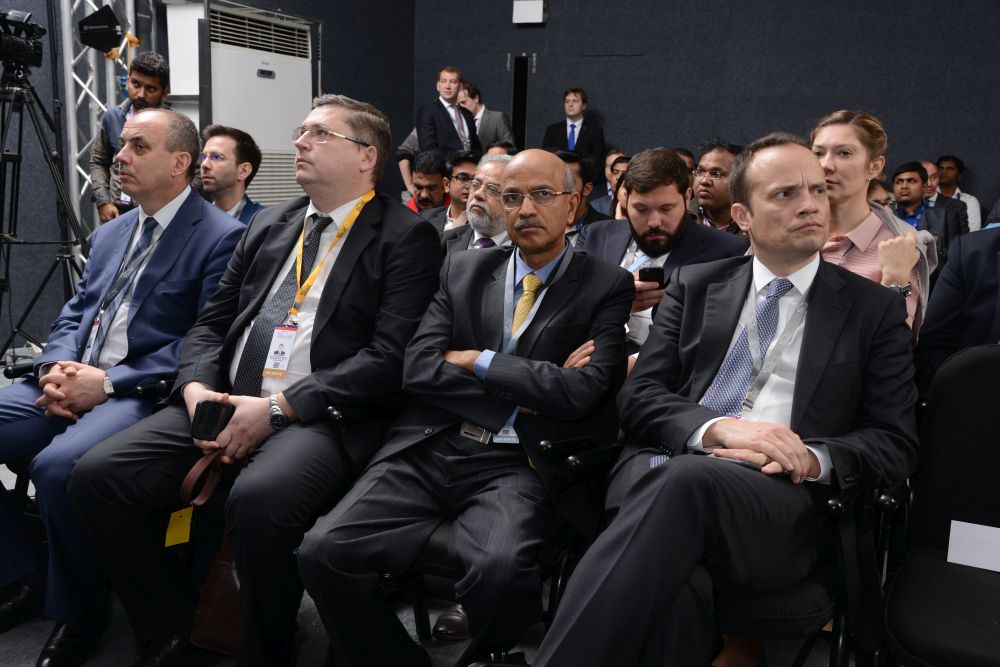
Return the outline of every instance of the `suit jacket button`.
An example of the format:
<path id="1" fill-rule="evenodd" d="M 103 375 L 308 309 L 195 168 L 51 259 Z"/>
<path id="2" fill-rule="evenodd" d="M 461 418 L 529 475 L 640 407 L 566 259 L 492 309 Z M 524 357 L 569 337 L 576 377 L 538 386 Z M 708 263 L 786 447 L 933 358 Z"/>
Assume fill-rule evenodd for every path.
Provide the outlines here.
<path id="1" fill-rule="evenodd" d="M 429 435 L 433 433 L 433 428 L 426 428 L 424 432 L 425 435 Z"/>

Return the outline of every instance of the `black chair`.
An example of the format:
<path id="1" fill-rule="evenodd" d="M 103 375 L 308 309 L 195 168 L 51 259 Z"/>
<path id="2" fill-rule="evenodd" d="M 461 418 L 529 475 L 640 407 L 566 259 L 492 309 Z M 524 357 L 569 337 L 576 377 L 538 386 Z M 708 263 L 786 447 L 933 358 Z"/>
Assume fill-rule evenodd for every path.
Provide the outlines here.
<path id="1" fill-rule="evenodd" d="M 997 499 L 996 474 L 1000 466 L 1000 412 L 997 408 L 993 385 L 1000 376 L 1000 345 L 986 345 L 959 351 L 943 364 L 932 381 L 921 431 L 921 463 L 913 482 L 913 500 L 909 530 L 909 554 L 891 582 L 886 607 L 886 624 L 890 646 L 900 661 L 907 665 L 992 666 L 1000 664 L 1000 573 L 946 562 L 951 524 L 954 520 L 1000 528 L 1000 503 Z"/>

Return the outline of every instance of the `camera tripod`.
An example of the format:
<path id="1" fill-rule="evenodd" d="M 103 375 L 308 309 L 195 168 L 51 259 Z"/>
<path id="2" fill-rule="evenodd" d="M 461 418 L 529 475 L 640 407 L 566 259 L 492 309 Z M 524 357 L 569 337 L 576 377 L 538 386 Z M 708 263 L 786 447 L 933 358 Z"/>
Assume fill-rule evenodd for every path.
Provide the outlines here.
<path id="1" fill-rule="evenodd" d="M 28 77 L 28 68 L 16 63 L 4 63 L 0 84 L 0 203 L 0 261 L 3 265 L 3 273 L 0 279 L 0 311 L 4 293 L 11 290 L 11 250 L 13 246 L 46 245 L 59 246 L 56 255 L 21 315 L 0 348 L 0 356 L 5 356 L 18 336 L 40 347 L 41 342 L 21 329 L 56 272 L 62 275 L 65 294 L 67 298 L 72 294 L 76 281 L 82 274 L 83 269 L 81 257 L 85 259 L 89 253 L 89 245 L 80 223 L 76 216 L 64 182 L 60 153 L 53 149 L 46 135 L 42 116 L 50 132 L 57 132 L 57 125 L 45 109 Z M 60 233 L 59 241 L 26 241 L 19 238 L 17 233 L 25 110 L 33 128 L 57 191 L 57 221 Z M 11 150 L 6 149 L 11 133 L 15 133 L 15 143 Z M 80 252 L 80 257 L 74 252 L 77 247 Z"/>

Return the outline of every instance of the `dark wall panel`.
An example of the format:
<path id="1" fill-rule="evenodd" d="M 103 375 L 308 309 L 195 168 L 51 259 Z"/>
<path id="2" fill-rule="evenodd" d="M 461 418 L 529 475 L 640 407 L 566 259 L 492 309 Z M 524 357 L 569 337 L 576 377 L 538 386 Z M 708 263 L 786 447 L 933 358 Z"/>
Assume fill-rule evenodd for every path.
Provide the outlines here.
<path id="1" fill-rule="evenodd" d="M 591 98 L 590 108 L 604 121 L 608 141 L 631 152 L 655 145 L 683 145 L 695 150 L 701 142 L 718 135 L 731 142 L 746 142 L 775 129 L 806 133 L 820 116 L 839 108 L 859 108 L 875 113 L 886 123 L 890 141 L 888 164 L 953 152 L 963 157 L 969 167 L 966 186 L 987 208 L 1000 194 L 1000 90 L 995 84 L 995 36 L 1000 28 L 1000 13 L 992 0 L 969 0 L 953 7 L 925 0 L 902 4 L 868 2 L 804 3 L 781 0 L 710 3 L 656 2 L 610 3 L 603 0 L 548 0 L 549 20 L 545 27 L 516 27 L 511 23 L 512 1 L 471 0 L 458 11 L 446 0 L 421 0 L 416 20 L 414 96 L 417 104 L 433 98 L 437 68 L 454 63 L 482 88 L 487 106 L 509 111 L 512 88 L 506 54 L 537 53 L 535 72 L 529 78 L 527 133 L 529 145 L 538 145 L 546 125 L 562 117 L 561 92 L 568 86 L 584 86 Z"/>

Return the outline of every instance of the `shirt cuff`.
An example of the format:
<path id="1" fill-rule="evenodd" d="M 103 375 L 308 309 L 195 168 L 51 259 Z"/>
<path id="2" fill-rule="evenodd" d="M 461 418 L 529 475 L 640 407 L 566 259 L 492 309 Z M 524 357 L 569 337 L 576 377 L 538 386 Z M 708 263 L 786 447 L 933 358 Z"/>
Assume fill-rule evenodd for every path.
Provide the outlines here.
<path id="1" fill-rule="evenodd" d="M 832 461 L 826 445 L 806 445 L 807 448 L 816 455 L 820 465 L 820 473 L 816 478 L 807 477 L 806 481 L 830 485 L 831 473 L 833 468 Z"/>
<path id="2" fill-rule="evenodd" d="M 705 449 L 702 444 L 702 440 L 709 427 L 715 423 L 728 417 L 717 417 L 706 422 L 693 433 L 688 439 L 685 446 L 686 451 L 697 451 L 708 452 L 716 448 Z"/>
<path id="3" fill-rule="evenodd" d="M 494 356 L 495 356 L 496 352 L 488 349 L 487 350 L 483 350 L 477 358 L 474 365 L 474 374 L 479 379 L 485 381 L 487 372 Z"/>

